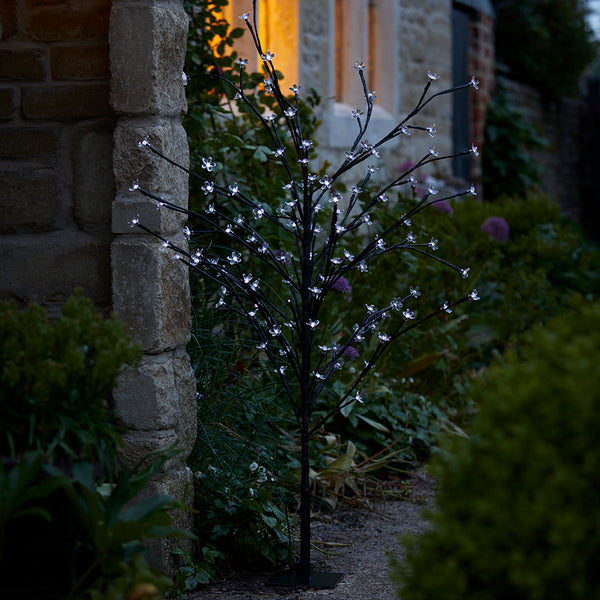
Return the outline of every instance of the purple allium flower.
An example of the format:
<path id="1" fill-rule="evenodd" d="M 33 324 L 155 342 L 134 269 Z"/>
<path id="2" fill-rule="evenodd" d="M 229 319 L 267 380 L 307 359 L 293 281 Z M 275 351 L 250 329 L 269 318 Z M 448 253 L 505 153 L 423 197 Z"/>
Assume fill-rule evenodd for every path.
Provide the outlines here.
<path id="1" fill-rule="evenodd" d="M 431 204 L 432 208 L 433 208 L 452 217 L 453 213 L 453 209 L 449 202 L 445 200 L 441 200 Z"/>
<path id="2" fill-rule="evenodd" d="M 487 234 L 501 244 L 507 243 L 510 231 L 510 228 L 505 219 L 495 216 L 489 216 L 483 223 L 480 228 L 482 232 Z"/>
<path id="3" fill-rule="evenodd" d="M 359 353 L 356 349 L 356 348 L 352 346 L 348 346 L 343 352 L 343 356 L 349 360 L 354 360 L 358 358 L 359 357 Z"/>
<path id="4" fill-rule="evenodd" d="M 331 288 L 334 290 L 344 294 L 351 294 L 351 287 L 348 281 L 344 276 L 340 276 L 333 282 Z"/>
<path id="5" fill-rule="evenodd" d="M 416 163 L 414 163 L 410 161 L 406 161 L 399 165 L 399 171 L 402 172 L 408 171 L 416 166 Z"/>

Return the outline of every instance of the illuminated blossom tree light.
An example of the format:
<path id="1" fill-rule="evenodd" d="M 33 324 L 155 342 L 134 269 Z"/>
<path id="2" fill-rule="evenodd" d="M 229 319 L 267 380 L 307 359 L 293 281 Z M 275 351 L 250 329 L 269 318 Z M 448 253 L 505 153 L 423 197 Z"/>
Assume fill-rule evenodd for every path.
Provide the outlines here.
<path id="1" fill-rule="evenodd" d="M 437 190 L 430 187 L 407 213 L 377 236 L 355 235 L 373 222 L 375 210 L 386 203 L 391 192 L 416 186 L 415 170 L 433 162 L 463 155 L 478 154 L 476 146 L 454 155 L 440 156 L 433 146 L 428 153 L 383 186 L 371 180 L 386 142 L 420 131 L 433 137 L 436 127 L 411 124 L 414 117 L 435 98 L 465 88 L 478 88 L 477 80 L 434 93 L 429 92 L 438 75 L 429 72 L 423 91 L 414 109 L 385 136 L 371 144 L 365 138 L 372 117 L 375 93 L 368 89 L 363 62 L 354 65 L 364 90 L 365 108 L 351 111 L 357 127 L 356 139 L 335 171 L 319 176 L 310 170 L 314 141 L 305 138 L 299 113 L 299 85 L 290 86 L 288 97 L 282 92 L 273 63 L 276 54 L 263 49 L 256 30 L 256 1 L 253 16 L 242 14 L 263 64 L 265 90 L 274 95 L 279 112 L 262 112 L 245 93 L 244 76 L 247 60 L 238 58 L 239 83 L 217 74 L 213 75 L 230 87 L 235 99 L 246 107 L 262 125 L 272 142 L 273 156 L 289 176 L 281 206 L 265 206 L 234 181 L 220 184 L 215 177 L 216 164 L 210 156 L 202 158 L 202 173 L 196 173 L 175 162 L 152 145 L 146 137 L 139 145 L 198 179 L 203 192 L 215 199 L 202 213 L 185 209 L 133 183 L 131 190 L 155 201 L 158 208 L 183 213 L 202 223 L 203 233 L 212 232 L 232 241 L 231 250 L 219 257 L 210 246 L 193 251 L 150 230 L 136 216 L 130 224 L 154 236 L 192 271 L 217 283 L 220 290 L 214 304 L 243 317 L 258 335 L 258 349 L 271 366 L 287 396 L 300 434 L 301 457 L 300 498 L 300 557 L 296 580 L 299 584 L 320 585 L 310 566 L 310 510 L 311 506 L 309 444 L 311 435 L 343 408 L 355 402 L 363 402 L 359 386 L 383 354 L 400 336 L 437 314 L 451 312 L 458 303 L 479 299 L 476 289 L 466 296 L 445 303 L 433 313 L 418 318 L 415 307 L 421 292 L 412 286 L 402 296 L 390 298 L 384 307 L 366 306 L 363 318 L 340 344 L 332 344 L 332 337 L 321 324 L 324 302 L 330 295 L 339 298 L 340 285 L 368 271 L 370 264 L 383 254 L 402 251 L 416 252 L 449 267 L 466 279 L 470 268 L 455 265 L 436 255 L 437 240 L 418 241 L 410 229 L 411 217 L 433 205 L 476 192 L 474 187 L 434 200 Z M 353 381 L 324 417 L 313 420 L 314 403 L 331 380 L 344 368 L 344 360 L 356 360 L 360 343 L 372 339 L 377 342 L 366 355 L 362 350 L 363 366 L 354 370 Z M 262 232 L 265 221 L 275 226 L 279 236 L 287 239 L 293 251 L 280 252 Z M 360 171 L 359 182 L 344 196 L 339 190 L 342 176 Z M 351 236 L 364 240 L 361 250 L 351 253 L 343 243 Z M 262 280 L 252 272 L 259 265 L 269 265 L 271 280 Z M 221 208 L 236 206 L 246 214 L 230 219 Z M 377 189 L 368 199 L 364 199 L 368 184 Z M 300 176 L 294 176 L 293 161 L 300 165 Z M 194 234 L 186 225 L 183 232 L 188 239 Z M 283 140 L 291 140 L 293 153 Z"/>

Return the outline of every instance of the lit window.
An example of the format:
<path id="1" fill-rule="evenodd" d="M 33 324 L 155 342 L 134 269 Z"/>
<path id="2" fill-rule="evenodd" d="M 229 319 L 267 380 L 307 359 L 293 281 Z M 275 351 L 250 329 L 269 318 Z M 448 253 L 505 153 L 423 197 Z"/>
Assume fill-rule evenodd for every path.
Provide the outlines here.
<path id="1" fill-rule="evenodd" d="M 352 68 L 355 62 L 364 62 L 366 66 L 365 77 L 368 89 L 376 92 L 375 111 L 370 129 L 374 135 L 387 127 L 397 111 L 397 103 L 396 82 L 398 70 L 397 65 L 397 22 L 398 4 L 397 0 L 333 0 L 332 5 L 333 30 L 332 34 L 333 72 L 330 94 L 335 98 L 334 119 L 338 119 L 349 113 L 349 108 L 361 108 L 365 105 L 364 93 L 361 82 L 356 70 Z M 340 135 L 340 126 L 331 128 L 337 134 L 331 141 L 333 146 L 344 146 L 348 141 L 345 135 Z"/>
<path id="2" fill-rule="evenodd" d="M 260 38 L 265 51 L 269 50 L 275 53 L 276 57 L 274 64 L 277 70 L 281 71 L 286 84 L 298 83 L 298 0 L 287 0 L 283 2 L 276 0 L 260 0 L 258 17 Z"/>
<path id="3" fill-rule="evenodd" d="M 364 62 L 367 66 L 367 82 L 369 89 L 375 89 L 377 56 L 377 47 L 376 43 L 378 12 L 378 3 L 374 0 L 335 0 L 335 101 L 354 104 L 360 103 L 363 93 L 359 79 L 348 68 L 355 62 Z"/>
<path id="4" fill-rule="evenodd" d="M 283 74 L 285 83 L 296 83 L 298 75 L 298 0 L 288 0 L 284 3 L 274 0 L 259 0 L 257 14 L 259 34 L 264 51 L 269 51 L 275 54 L 274 67 Z M 237 18 L 244 13 L 251 13 L 252 3 L 247 0 L 230 0 L 227 6 L 223 10 L 224 16 L 232 27 L 247 27 Z M 250 35 L 247 31 L 242 38 L 236 40 L 234 48 L 240 57 L 249 59 L 249 69 L 258 71 L 261 62 L 258 58 Z"/>

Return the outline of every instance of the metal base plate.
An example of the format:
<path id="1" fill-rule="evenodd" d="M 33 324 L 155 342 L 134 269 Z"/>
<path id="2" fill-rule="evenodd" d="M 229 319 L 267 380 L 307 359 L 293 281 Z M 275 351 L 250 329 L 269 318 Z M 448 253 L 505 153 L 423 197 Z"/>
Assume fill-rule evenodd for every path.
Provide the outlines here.
<path id="1" fill-rule="evenodd" d="M 334 588 L 343 576 L 343 573 L 311 573 L 310 579 L 308 585 L 309 587 L 322 588 Z M 290 572 L 276 573 L 267 581 L 267 585 L 275 586 L 298 587 L 304 585 L 301 581 L 300 577 L 296 572 L 288 571 Z"/>

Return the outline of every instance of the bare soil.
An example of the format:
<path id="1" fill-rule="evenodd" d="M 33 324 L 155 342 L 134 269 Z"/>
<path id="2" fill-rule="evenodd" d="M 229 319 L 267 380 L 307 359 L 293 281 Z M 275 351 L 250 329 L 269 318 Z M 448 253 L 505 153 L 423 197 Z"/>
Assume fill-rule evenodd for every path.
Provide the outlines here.
<path id="1" fill-rule="evenodd" d="M 405 554 L 398 538 L 409 533 L 420 533 L 426 530 L 428 525 L 421 513 L 425 506 L 433 501 L 435 494 L 435 481 L 424 472 L 419 471 L 410 478 L 407 488 L 406 499 L 370 499 L 370 507 L 350 507 L 341 509 L 330 515 L 315 515 L 313 519 L 312 536 L 316 549 L 311 552 L 316 571 L 332 573 L 342 573 L 343 577 L 334 588 L 283 587 L 267 585 L 270 575 L 242 572 L 227 573 L 207 588 L 190 595 L 188 600 L 396 600 L 398 596 L 393 583 L 389 580 L 387 551 L 392 551 L 401 562 Z"/>

